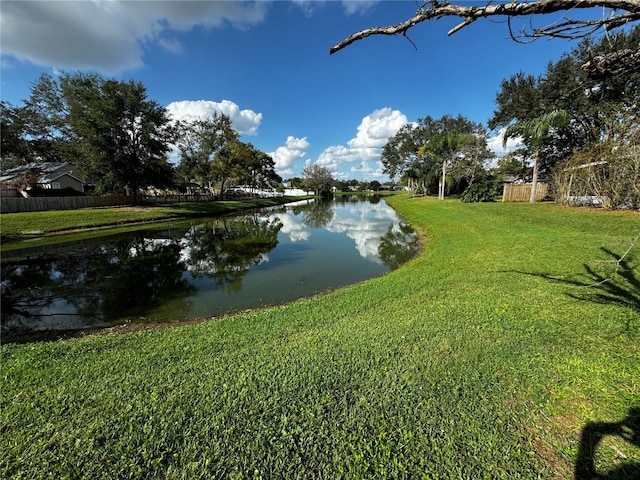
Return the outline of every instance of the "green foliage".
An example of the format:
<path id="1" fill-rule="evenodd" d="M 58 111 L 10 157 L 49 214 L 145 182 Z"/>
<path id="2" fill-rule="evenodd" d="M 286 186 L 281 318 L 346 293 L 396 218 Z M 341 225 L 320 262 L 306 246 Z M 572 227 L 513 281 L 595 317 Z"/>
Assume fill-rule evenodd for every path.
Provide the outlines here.
<path id="1" fill-rule="evenodd" d="M 374 191 L 379 191 L 381 188 L 381 183 L 378 181 L 374 180 L 368 183 L 368 189 Z"/>
<path id="2" fill-rule="evenodd" d="M 507 139 L 520 136 L 526 141 L 535 152 L 532 179 L 532 186 L 531 190 L 530 203 L 534 203 L 536 196 L 536 191 L 540 160 L 543 145 L 550 134 L 568 126 L 571 119 L 569 113 L 564 110 L 554 110 L 529 120 L 520 120 L 506 128 L 503 135 L 503 146 L 507 146 Z"/>
<path id="3" fill-rule="evenodd" d="M 400 177 L 414 189 L 420 187 L 425 193 L 435 189 L 443 175 L 445 165 L 455 177 L 449 184 L 472 183 L 483 168 L 486 161 L 494 155 L 487 148 L 487 133 L 481 124 L 475 123 L 460 115 L 456 117 L 446 115 L 437 120 L 429 116 L 419 119 L 417 123 L 405 125 L 384 146 L 381 159 L 385 172 L 393 178 Z M 449 175 L 445 170 L 445 178 Z"/>
<path id="4" fill-rule="evenodd" d="M 183 184 L 189 186 L 194 183 L 200 184 L 212 193 L 217 182 L 220 186 L 220 194 L 224 196 L 226 188 L 232 180 L 241 185 L 248 185 L 255 188 L 273 186 L 281 183 L 282 179 L 275 173 L 275 163 L 269 155 L 257 149 L 250 143 L 240 142 L 238 133 L 232 127 L 230 118 L 223 114 L 214 113 L 210 118 L 193 122 L 180 122 L 177 127 L 179 132 L 177 144 L 180 152 L 180 163 L 177 168 L 177 172 Z"/>
<path id="5" fill-rule="evenodd" d="M 571 478 L 576 459 L 593 460 L 600 474 L 626 467 L 628 479 L 637 476 L 640 448 L 627 438 L 608 435 L 594 452 L 580 448 L 579 434 L 593 432 L 598 425 L 623 421 L 638 398 L 640 311 L 629 295 L 638 276 L 638 256 L 631 256 L 624 274 L 612 279 L 624 301 L 602 301 L 600 287 L 586 289 L 571 283 L 593 280 L 584 263 L 604 268 L 612 258 L 601 246 L 620 254 L 638 228 L 635 215 L 562 208 L 553 204 L 464 204 L 402 195 L 386 199 L 412 224 L 425 232 L 425 250 L 417 258 L 384 277 L 284 306 L 243 313 L 184 327 L 26 344 L 2 344 L 1 472 L 3 478 L 507 478 Z"/>
<path id="6" fill-rule="evenodd" d="M 525 149 L 518 149 L 498 159 L 497 166 L 491 170 L 491 173 L 502 179 L 506 177 L 512 176 L 523 181 L 530 177 L 531 173 L 531 168 L 528 164 L 528 159 Z"/>
<path id="7" fill-rule="evenodd" d="M 196 183 L 207 187 L 208 191 L 212 189 L 211 184 L 216 175 L 223 176 L 224 170 L 221 159 L 217 159 L 216 167 L 212 168 L 215 155 L 223 149 L 228 142 L 237 141 L 239 134 L 232 128 L 230 118 L 223 114 L 214 113 L 210 118 L 202 119 L 192 122 L 179 122 L 177 126 L 178 133 L 177 140 L 177 146 L 180 152 L 180 161 L 176 170 L 184 184 Z"/>
<path id="8" fill-rule="evenodd" d="M 637 110 L 637 100 L 640 96 L 640 72 L 600 79 L 589 78 L 582 66 L 597 56 L 627 49 L 635 50 L 640 42 L 640 25 L 627 31 L 609 32 L 603 36 L 583 39 L 571 53 L 563 55 L 556 63 L 549 63 L 545 73 L 538 78 L 521 72 L 502 82 L 496 98 L 497 107 L 488 123 L 490 129 L 505 127 L 515 122 L 521 123 L 531 121 L 553 110 L 565 110 L 573 120 L 571 128 L 556 132 L 545 141 L 540 168 L 540 172 L 550 172 L 556 164 L 567 159 L 570 155 L 602 140 L 607 141 L 614 139 L 621 119 L 617 114 L 626 110 Z M 531 154 L 535 151 L 535 146 L 530 146 Z"/>
<path id="9" fill-rule="evenodd" d="M 173 174 L 167 158 L 173 136 L 173 132 L 168 114 L 157 102 L 147 99 L 146 87 L 140 82 L 105 80 L 96 75 L 64 75 L 61 80 L 61 88 L 69 109 L 69 120 L 74 140 L 82 154 L 75 163 L 88 177 L 96 177 L 101 182 L 108 183 L 112 190 L 122 186 L 137 195 L 139 189 L 151 185 L 162 188 L 173 185 Z M 105 185 L 99 186 L 98 190 L 105 191 Z"/>
<path id="10" fill-rule="evenodd" d="M 498 182 L 493 179 L 485 179 L 467 187 L 461 195 L 460 198 L 464 203 L 489 202 L 493 202 L 498 194 Z"/>
<path id="11" fill-rule="evenodd" d="M 28 163 L 29 150 L 28 143 L 23 137 L 23 131 L 24 127 L 21 115 L 21 110 L 12 106 L 6 102 L 0 100 L 0 158 L 1 162 L 0 166 L 0 170 L 4 170 L 16 167 L 23 164 Z"/>
<path id="12" fill-rule="evenodd" d="M 270 156 L 251 145 L 239 141 L 239 134 L 232 128 L 230 119 L 225 115 L 215 114 L 210 118 L 188 123 L 171 121 L 166 110 L 155 101 L 147 98 L 146 88 L 141 82 L 106 79 L 97 74 L 65 73 L 57 79 L 49 75 L 42 75 L 32 87 L 31 94 L 23 107 L 13 107 L 3 102 L 0 109 L 2 126 L 2 167 L 23 163 L 25 159 L 40 158 L 50 161 L 67 161 L 74 164 L 81 175 L 97 180 L 95 194 L 121 194 L 127 192 L 137 195 L 144 187 L 169 188 L 177 185 L 189 190 L 195 182 L 202 188 L 213 192 L 214 183 L 219 182 L 223 189 L 232 180 L 255 187 L 272 186 L 282 181 L 275 171 L 275 163 Z M 179 148 L 181 160 L 176 170 L 168 161 L 167 155 L 174 142 Z"/>

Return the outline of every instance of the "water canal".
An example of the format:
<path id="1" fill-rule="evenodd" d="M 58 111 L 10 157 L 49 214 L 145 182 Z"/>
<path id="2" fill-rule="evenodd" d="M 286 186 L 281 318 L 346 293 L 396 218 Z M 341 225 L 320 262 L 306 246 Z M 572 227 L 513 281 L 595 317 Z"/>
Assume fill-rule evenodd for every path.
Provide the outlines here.
<path id="1" fill-rule="evenodd" d="M 2 255 L 2 330 L 5 334 L 110 326 L 130 322 L 169 321 L 214 316 L 233 311 L 279 304 L 362 281 L 388 272 L 414 256 L 418 249 L 417 234 L 379 197 L 348 196 L 328 201 L 309 200 L 226 218 L 201 219 L 174 223 L 155 229 L 147 229 L 46 246 L 13 250 Z"/>

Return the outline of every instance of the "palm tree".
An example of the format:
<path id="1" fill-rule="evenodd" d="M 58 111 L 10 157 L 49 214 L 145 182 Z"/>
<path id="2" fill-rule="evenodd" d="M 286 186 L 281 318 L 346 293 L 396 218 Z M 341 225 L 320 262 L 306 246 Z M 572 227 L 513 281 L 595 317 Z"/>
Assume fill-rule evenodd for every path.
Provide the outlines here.
<path id="1" fill-rule="evenodd" d="M 466 146 L 473 142 L 475 138 L 472 134 L 460 133 L 454 130 L 436 134 L 426 144 L 422 146 L 418 152 L 420 156 L 427 155 L 431 155 L 440 161 L 442 165 L 442 176 L 439 185 L 439 200 L 444 199 L 445 194 L 446 178 L 448 165 L 454 162 L 456 158 Z"/>
<path id="2" fill-rule="evenodd" d="M 519 121 L 508 126 L 505 131 L 503 138 L 503 147 L 506 147 L 508 139 L 520 136 L 525 138 L 535 150 L 533 173 L 530 203 L 534 203 L 536 194 L 539 164 L 539 159 L 541 151 L 542 145 L 551 128 L 561 128 L 567 126 L 570 120 L 569 114 L 564 110 L 556 110 L 527 121 Z"/>

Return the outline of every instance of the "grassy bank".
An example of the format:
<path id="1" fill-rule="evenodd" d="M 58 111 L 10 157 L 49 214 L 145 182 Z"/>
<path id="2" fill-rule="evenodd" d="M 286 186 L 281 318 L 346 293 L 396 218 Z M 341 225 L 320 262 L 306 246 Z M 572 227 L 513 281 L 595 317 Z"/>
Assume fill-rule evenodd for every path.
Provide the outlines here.
<path id="1" fill-rule="evenodd" d="M 141 206 L 114 208 L 51 211 L 4 214 L 0 215 L 0 225 L 3 238 L 15 240 L 26 236 L 30 237 L 79 229 L 86 229 L 137 224 L 182 218 L 232 214 L 239 211 L 282 204 L 294 201 L 299 197 L 278 197 L 270 198 L 220 201 L 196 203 L 185 203 L 163 206 Z"/>
<path id="2" fill-rule="evenodd" d="M 288 305 L 183 327 L 52 342 L 2 346 L 2 424 L 0 470 L 4 478 L 572 478 L 575 469 L 586 477 L 592 466 L 614 478 L 632 478 L 640 472 L 638 420 L 624 420 L 640 406 L 640 342 L 639 255 L 636 248 L 613 280 L 585 288 L 613 270 L 612 256 L 622 254 L 640 226 L 639 215 L 569 209 L 549 204 L 473 204 L 398 196 L 387 200 L 414 226 L 424 231 L 426 248 L 419 258 L 384 277 Z M 594 452 L 580 441 L 582 433 L 605 436 Z"/>

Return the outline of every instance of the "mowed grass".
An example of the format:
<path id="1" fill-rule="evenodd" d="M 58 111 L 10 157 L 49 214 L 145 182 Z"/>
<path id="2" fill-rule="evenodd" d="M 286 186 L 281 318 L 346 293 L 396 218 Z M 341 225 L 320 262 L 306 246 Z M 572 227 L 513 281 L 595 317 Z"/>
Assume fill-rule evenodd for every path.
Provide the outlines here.
<path id="1" fill-rule="evenodd" d="M 265 207 L 281 204 L 297 200 L 292 197 L 277 197 L 274 198 L 218 201 L 195 203 L 187 203 L 164 206 L 135 206 L 115 208 L 99 208 L 75 210 L 51 211 L 16 213 L 5 213 L 0 216 L 0 228 L 3 236 L 37 235 L 79 229 L 122 225 L 202 216 L 231 214 L 241 210 Z"/>
<path id="2" fill-rule="evenodd" d="M 280 307 L 254 311 L 187 326 L 2 347 L 2 425 L 0 466 L 3 478 L 461 478 L 573 478 L 575 470 L 594 469 L 613 478 L 637 478 L 640 468 L 637 422 L 620 423 L 640 404 L 640 301 L 638 293 L 640 255 L 635 247 L 613 280 L 585 288 L 614 270 L 613 256 L 623 254 L 640 228 L 640 215 L 564 208 L 551 204 L 467 204 L 397 195 L 387 200 L 424 235 L 425 248 L 419 258 L 383 277 Z M 584 427 L 621 424 L 619 435 L 611 428 L 593 452 L 579 446 Z"/>

